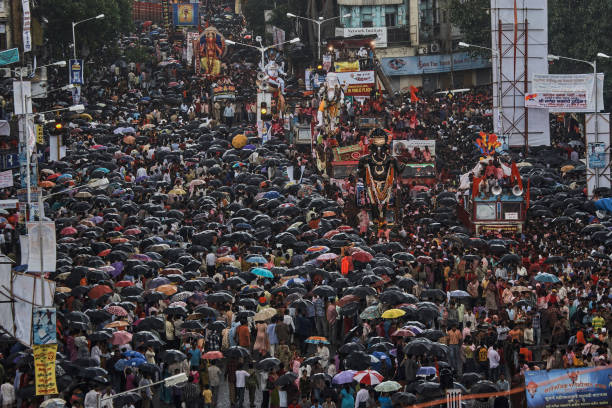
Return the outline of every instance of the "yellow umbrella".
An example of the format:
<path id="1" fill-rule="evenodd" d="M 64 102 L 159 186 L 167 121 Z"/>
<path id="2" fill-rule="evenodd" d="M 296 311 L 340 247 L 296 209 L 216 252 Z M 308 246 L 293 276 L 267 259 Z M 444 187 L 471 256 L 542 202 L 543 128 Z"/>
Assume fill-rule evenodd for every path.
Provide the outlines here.
<path id="1" fill-rule="evenodd" d="M 521 167 L 531 167 L 532 165 L 531 163 L 527 162 L 520 162 L 515 165 L 520 168 Z"/>
<path id="2" fill-rule="evenodd" d="M 245 135 L 243 134 L 239 134 L 235 136 L 234 136 L 232 140 L 232 146 L 237 149 L 242 149 L 247 143 L 247 139 Z"/>
<path id="3" fill-rule="evenodd" d="M 171 190 L 170 190 L 168 194 L 179 195 L 185 195 L 186 193 L 186 191 L 180 188 L 175 188 Z"/>
<path id="4" fill-rule="evenodd" d="M 56 292 L 62 293 L 66 293 L 71 292 L 71 289 L 67 287 L 65 287 L 59 286 L 61 287 L 56 287 Z"/>
<path id="5" fill-rule="evenodd" d="M 383 313 L 381 317 L 385 319 L 393 319 L 398 318 L 405 315 L 407 313 L 406 312 L 400 309 L 389 309 Z"/>
<path id="6" fill-rule="evenodd" d="M 254 315 L 254 320 L 257 321 L 265 321 L 270 319 L 276 315 L 277 313 L 276 309 L 272 308 L 264 308 L 264 309 Z"/>

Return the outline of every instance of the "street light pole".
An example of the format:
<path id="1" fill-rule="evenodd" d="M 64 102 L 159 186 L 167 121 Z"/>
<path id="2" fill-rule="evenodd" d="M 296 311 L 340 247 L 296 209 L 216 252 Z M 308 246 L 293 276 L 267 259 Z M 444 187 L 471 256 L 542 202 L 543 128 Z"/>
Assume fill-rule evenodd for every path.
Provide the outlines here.
<path id="1" fill-rule="evenodd" d="M 261 55 L 261 62 L 260 60 L 261 68 L 263 72 L 265 65 L 265 58 L 264 60 L 265 52 L 269 49 L 274 48 L 281 45 L 288 44 L 296 43 L 300 41 L 300 38 L 296 37 L 289 41 L 287 41 L 277 44 L 266 46 L 264 47 L 259 40 L 260 45 L 259 47 L 249 44 L 237 42 L 230 40 L 226 40 L 225 42 L 230 45 L 239 45 L 255 49 L 259 51 Z"/>
<path id="2" fill-rule="evenodd" d="M 163 384 L 167 387 L 171 387 L 188 381 L 188 377 L 185 373 L 181 373 L 166 378 L 160 381 L 155 382 L 144 386 L 137 387 L 128 391 L 121 392 L 107 397 L 102 398 L 100 394 L 98 394 L 97 401 L 97 408 L 101 408 L 104 401 L 111 401 L 116 398 L 120 396 L 139 391 L 159 385 Z"/>
<path id="3" fill-rule="evenodd" d="M 303 19 L 317 24 L 317 37 L 318 59 L 319 62 L 321 58 L 321 25 L 326 22 L 341 18 L 347 18 L 352 17 L 350 13 L 345 14 L 341 16 L 336 16 L 331 18 L 325 19 L 321 17 L 317 20 L 301 16 L 296 15 L 292 13 L 286 13 L 287 17 L 299 19 Z"/>
<path id="4" fill-rule="evenodd" d="M 92 20 L 97 19 L 101 19 L 105 17 L 105 15 L 103 14 L 99 14 L 99 15 L 82 20 L 76 22 L 72 22 L 72 29 L 73 49 L 73 58 L 77 60 L 76 44 L 75 31 L 75 27 L 79 24 Z"/>

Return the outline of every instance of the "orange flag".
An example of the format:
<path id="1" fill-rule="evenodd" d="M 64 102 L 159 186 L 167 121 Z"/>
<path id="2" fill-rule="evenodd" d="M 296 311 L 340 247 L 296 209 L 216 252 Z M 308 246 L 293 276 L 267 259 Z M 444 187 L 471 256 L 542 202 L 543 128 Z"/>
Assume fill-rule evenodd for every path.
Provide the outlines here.
<path id="1" fill-rule="evenodd" d="M 415 103 L 419 101 L 419 99 L 416 94 L 418 92 L 418 88 L 415 87 L 411 85 L 410 88 L 410 99 L 412 103 Z"/>

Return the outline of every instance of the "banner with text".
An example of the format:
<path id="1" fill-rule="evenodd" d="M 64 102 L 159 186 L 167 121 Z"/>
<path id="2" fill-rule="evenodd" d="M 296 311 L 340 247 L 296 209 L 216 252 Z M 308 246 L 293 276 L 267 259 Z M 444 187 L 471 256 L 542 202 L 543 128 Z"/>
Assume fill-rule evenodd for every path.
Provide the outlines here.
<path id="1" fill-rule="evenodd" d="M 29 0 L 22 0 L 23 22 L 22 36 L 23 42 L 23 53 L 32 51 L 31 21 L 30 2 Z"/>
<path id="2" fill-rule="evenodd" d="M 452 54 L 452 64 L 450 54 L 431 55 L 424 55 L 408 57 L 386 58 L 382 58 L 382 68 L 384 73 L 389 76 L 416 75 L 450 72 L 451 68 L 455 71 L 487 68 L 491 67 L 490 59 L 477 56 L 473 57 L 467 52 L 458 53 Z"/>
<path id="3" fill-rule="evenodd" d="M 342 72 L 352 72 L 359 71 L 360 69 L 359 62 L 357 61 L 345 61 L 341 62 L 335 62 L 334 64 L 334 68 L 335 72 L 339 73 Z"/>
<path id="4" fill-rule="evenodd" d="M 577 408 L 587 406 L 591 408 L 608 407 L 612 397 L 612 387 L 610 387 L 610 378 L 612 378 L 612 366 L 605 367 L 557 369 L 553 370 L 525 371 L 525 384 L 528 408 L 548 408 L 552 407 Z"/>
<path id="5" fill-rule="evenodd" d="M 533 74 L 532 79 L 532 91 L 525 96 L 525 106 L 529 108 L 547 108 L 554 112 L 595 112 L 594 83 L 594 76 L 590 74 Z M 604 107 L 603 96 L 603 90 L 604 74 L 597 74 L 597 80 L 598 92 L 597 105 L 600 112 Z"/>
<path id="6" fill-rule="evenodd" d="M 35 382 L 36 394 L 37 396 L 58 394 L 56 379 L 56 362 L 57 344 L 46 344 L 44 345 L 32 345 L 33 350 L 35 370 Z"/>
<path id="7" fill-rule="evenodd" d="M 374 71 L 359 71 L 355 72 L 340 72 L 336 74 L 339 82 L 344 88 L 346 96 L 362 96 L 369 97 L 375 85 L 375 75 Z"/>
<path id="8" fill-rule="evenodd" d="M 13 185 L 13 177 L 11 169 L 6 171 L 0 172 L 0 188 L 5 188 L 12 187 Z"/>
<path id="9" fill-rule="evenodd" d="M 338 28 L 338 26 L 335 30 L 335 35 L 338 36 L 349 37 L 361 35 L 376 35 L 375 46 L 377 48 L 387 48 L 387 27 L 367 27 L 345 28 Z"/>

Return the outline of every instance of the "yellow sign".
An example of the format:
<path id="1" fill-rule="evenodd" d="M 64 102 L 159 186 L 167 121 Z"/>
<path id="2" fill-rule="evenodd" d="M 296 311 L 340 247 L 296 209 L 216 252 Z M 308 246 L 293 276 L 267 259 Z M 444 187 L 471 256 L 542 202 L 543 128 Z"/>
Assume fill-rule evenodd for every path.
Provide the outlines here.
<path id="1" fill-rule="evenodd" d="M 44 345 L 33 345 L 33 350 L 35 370 L 35 380 L 36 394 L 37 396 L 58 394 L 55 371 L 56 365 L 56 360 L 57 344 L 48 344 Z"/>
<path id="2" fill-rule="evenodd" d="M 335 72 L 352 72 L 359 71 L 360 69 L 359 65 L 359 61 L 354 61 L 352 62 L 348 61 L 345 61 L 341 62 L 335 62 L 334 65 Z"/>
<path id="3" fill-rule="evenodd" d="M 39 144 L 44 144 L 43 129 L 42 125 L 37 124 L 35 125 L 36 135 L 36 143 Z"/>

